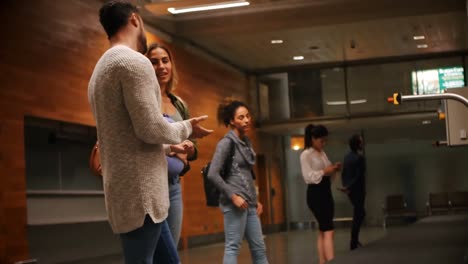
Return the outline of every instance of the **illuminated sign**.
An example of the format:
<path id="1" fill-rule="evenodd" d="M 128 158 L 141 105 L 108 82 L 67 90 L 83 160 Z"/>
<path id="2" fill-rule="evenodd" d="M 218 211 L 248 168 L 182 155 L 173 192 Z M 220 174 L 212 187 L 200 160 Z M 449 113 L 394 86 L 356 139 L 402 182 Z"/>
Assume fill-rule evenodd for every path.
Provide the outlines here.
<path id="1" fill-rule="evenodd" d="M 426 70 L 414 71 L 412 73 L 412 89 L 414 95 L 431 94 L 436 94 L 441 93 L 448 88 L 459 88 L 465 86 L 464 73 L 463 67 L 450 67 L 448 68 L 430 69 Z"/>

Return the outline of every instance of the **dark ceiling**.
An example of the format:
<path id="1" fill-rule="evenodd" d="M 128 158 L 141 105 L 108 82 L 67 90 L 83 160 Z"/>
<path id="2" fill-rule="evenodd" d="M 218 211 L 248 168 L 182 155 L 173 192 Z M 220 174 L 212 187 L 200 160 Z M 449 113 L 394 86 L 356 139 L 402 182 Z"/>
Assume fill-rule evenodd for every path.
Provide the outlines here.
<path id="1" fill-rule="evenodd" d="M 168 1 L 161 0 L 140 0 L 139 4 L 143 6 L 143 17 L 148 24 L 174 41 L 180 41 L 190 44 L 235 67 L 247 71 L 263 71 L 271 69 L 303 65 L 349 62 L 359 60 L 464 51 L 467 47 L 467 23 L 466 2 L 462 0 L 435 1 L 431 0 L 257 0 L 251 0 L 249 6 L 228 9 L 173 15 L 168 12 L 166 8 L 198 5 L 223 1 L 193 0 Z M 272 44 L 270 40 L 282 40 L 283 44 Z M 294 61 L 293 56 L 303 56 L 304 60 Z M 415 40 L 414 36 L 424 36 L 424 39 Z"/>

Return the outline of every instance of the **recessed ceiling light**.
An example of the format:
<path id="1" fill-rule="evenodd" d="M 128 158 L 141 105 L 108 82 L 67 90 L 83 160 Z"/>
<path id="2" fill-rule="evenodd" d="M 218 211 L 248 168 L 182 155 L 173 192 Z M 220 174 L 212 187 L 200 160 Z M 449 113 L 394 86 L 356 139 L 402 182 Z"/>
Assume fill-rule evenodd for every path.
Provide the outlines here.
<path id="1" fill-rule="evenodd" d="M 416 40 L 424 40 L 425 38 L 425 36 L 421 35 L 417 35 L 419 36 L 413 36 L 413 39 Z"/>
<path id="2" fill-rule="evenodd" d="M 340 105 L 346 105 L 346 101 L 327 101 L 326 104 L 329 105 L 335 105 L 333 106 Z"/>
<path id="3" fill-rule="evenodd" d="M 421 49 L 426 48 L 428 48 L 428 45 L 426 44 L 421 44 L 417 45 L 417 48 Z"/>
<path id="4" fill-rule="evenodd" d="M 275 40 L 271 40 L 271 44 L 282 44 L 283 42 L 283 40 L 279 39 L 273 39 Z"/>
<path id="5" fill-rule="evenodd" d="M 223 2 L 214 4 L 202 5 L 194 6 L 179 8 L 174 8 L 172 7 L 167 9 L 170 13 L 175 14 L 185 13 L 192 12 L 202 11 L 218 9 L 229 8 L 244 6 L 246 6 L 250 4 L 250 3 L 244 0 L 240 0 L 242 1 L 235 1 Z"/>
<path id="6" fill-rule="evenodd" d="M 351 104 L 360 104 L 367 103 L 367 100 L 365 99 L 359 99 L 355 100 L 351 100 L 350 103 Z"/>
<path id="7" fill-rule="evenodd" d="M 335 106 L 342 105 L 346 105 L 346 101 L 327 101 L 326 104 L 328 105 Z M 358 99 L 356 100 L 352 100 L 351 99 L 350 104 L 362 104 L 367 103 L 367 99 Z"/>
<path id="8" fill-rule="evenodd" d="M 303 60 L 304 58 L 304 56 L 295 56 L 294 55 L 293 60 Z"/>
<path id="9" fill-rule="evenodd" d="M 422 123 L 423 125 L 427 125 L 431 124 L 431 120 L 423 120 Z"/>

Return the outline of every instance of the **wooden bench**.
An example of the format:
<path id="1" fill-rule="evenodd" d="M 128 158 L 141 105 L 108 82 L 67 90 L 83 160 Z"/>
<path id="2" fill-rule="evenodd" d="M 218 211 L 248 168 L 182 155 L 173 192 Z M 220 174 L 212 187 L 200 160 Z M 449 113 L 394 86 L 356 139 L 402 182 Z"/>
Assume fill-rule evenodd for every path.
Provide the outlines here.
<path id="1" fill-rule="evenodd" d="M 408 209 L 407 204 L 405 200 L 403 195 L 399 194 L 397 195 L 390 195 L 386 197 L 385 205 L 384 203 L 383 208 L 383 228 L 387 228 L 387 220 L 390 218 L 402 218 L 406 220 L 409 219 L 416 219 L 417 213 L 413 210 Z"/>
<path id="2" fill-rule="evenodd" d="M 450 203 L 449 196 L 447 192 L 442 192 L 438 193 L 429 193 L 429 200 L 426 204 L 427 212 L 428 215 L 439 214 L 448 214 L 450 211 Z"/>
<path id="3" fill-rule="evenodd" d="M 452 192 L 448 193 L 448 197 L 450 205 L 450 210 L 454 213 L 465 211 L 468 211 L 468 191 L 455 191 L 457 192 Z"/>

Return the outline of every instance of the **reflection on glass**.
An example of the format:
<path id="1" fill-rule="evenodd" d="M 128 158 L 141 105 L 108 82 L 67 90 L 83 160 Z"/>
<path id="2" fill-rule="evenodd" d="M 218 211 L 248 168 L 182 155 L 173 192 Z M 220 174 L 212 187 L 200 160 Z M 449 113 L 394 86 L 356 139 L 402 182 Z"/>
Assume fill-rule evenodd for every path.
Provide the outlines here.
<path id="1" fill-rule="evenodd" d="M 290 94 L 291 98 L 291 116 L 294 118 L 309 118 L 318 117 L 323 115 L 322 86 L 320 70 L 301 70 L 293 71 L 288 73 Z"/>
<path id="2" fill-rule="evenodd" d="M 53 129 L 44 127 L 26 126 L 24 131 L 25 143 L 26 186 L 28 190 L 51 190 L 60 188 L 60 182 L 58 160 L 58 153 L 57 146 L 52 144 L 52 138 L 49 136 L 53 133 Z"/>
<path id="3" fill-rule="evenodd" d="M 288 83 L 288 75 L 285 73 L 279 73 L 277 74 L 272 74 L 261 76 L 259 79 L 259 96 L 260 120 L 267 121 L 276 121 L 287 120 L 291 117 L 290 114 L 290 105 Z"/>
<path id="4" fill-rule="evenodd" d="M 462 62 L 460 57 L 445 58 L 391 63 L 354 66 L 348 68 L 347 82 L 350 104 L 350 109 L 351 115 L 370 114 L 397 113 L 425 111 L 436 111 L 440 105 L 440 100 L 413 102 L 406 103 L 396 107 L 386 103 L 385 98 L 394 93 L 399 92 L 403 94 L 416 94 L 439 93 L 449 86 L 464 84 Z M 352 102 L 362 102 L 359 100 L 366 100 L 366 103 L 357 104 Z"/>
<path id="5" fill-rule="evenodd" d="M 344 115 L 347 113 L 345 88 L 344 69 L 342 68 L 337 67 L 329 69 L 322 69 L 321 72 L 322 101 L 323 101 L 323 116 Z"/>
<path id="6" fill-rule="evenodd" d="M 96 129 L 91 127 L 57 121 L 37 118 L 27 117 L 25 120 L 25 150 L 26 178 L 27 190 L 36 191 L 89 191 L 102 190 L 102 179 L 93 175 L 89 169 L 88 164 L 88 159 L 92 148 L 96 140 Z"/>
<path id="7" fill-rule="evenodd" d="M 276 121 L 285 121 L 291 119 L 326 117 L 334 117 L 389 114 L 428 111 L 436 111 L 440 106 L 440 100 L 412 102 L 396 106 L 387 103 L 386 99 L 395 92 L 399 92 L 405 95 L 414 94 L 440 93 L 447 88 L 460 87 L 465 85 L 464 70 L 461 57 L 447 57 L 443 58 L 385 63 L 379 63 L 351 66 L 346 68 L 340 67 L 317 69 L 307 69 L 293 70 L 287 73 L 282 73 L 259 76 L 259 104 L 261 120 Z"/>

